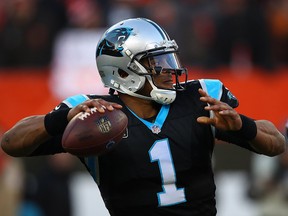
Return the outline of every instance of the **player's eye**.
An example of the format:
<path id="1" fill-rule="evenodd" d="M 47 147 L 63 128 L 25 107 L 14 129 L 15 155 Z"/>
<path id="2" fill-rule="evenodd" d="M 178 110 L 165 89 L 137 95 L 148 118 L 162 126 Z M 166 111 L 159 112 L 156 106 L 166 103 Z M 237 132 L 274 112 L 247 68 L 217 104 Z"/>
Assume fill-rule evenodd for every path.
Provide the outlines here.
<path id="1" fill-rule="evenodd" d="M 150 67 L 154 67 L 159 66 L 159 61 L 154 60 L 156 59 L 152 59 L 148 62 L 150 63 Z"/>
<path id="2" fill-rule="evenodd" d="M 161 65 L 161 62 L 159 60 L 155 60 L 154 63 L 155 68 L 156 67 Z"/>

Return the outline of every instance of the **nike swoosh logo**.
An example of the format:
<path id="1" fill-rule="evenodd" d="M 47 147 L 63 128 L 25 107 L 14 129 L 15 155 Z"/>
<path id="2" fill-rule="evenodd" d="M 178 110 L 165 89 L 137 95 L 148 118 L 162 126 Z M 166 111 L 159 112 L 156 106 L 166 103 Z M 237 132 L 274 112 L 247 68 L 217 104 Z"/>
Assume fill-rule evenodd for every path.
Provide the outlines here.
<path id="1" fill-rule="evenodd" d="M 61 106 L 59 105 L 55 107 L 54 110 L 58 110 Z"/>

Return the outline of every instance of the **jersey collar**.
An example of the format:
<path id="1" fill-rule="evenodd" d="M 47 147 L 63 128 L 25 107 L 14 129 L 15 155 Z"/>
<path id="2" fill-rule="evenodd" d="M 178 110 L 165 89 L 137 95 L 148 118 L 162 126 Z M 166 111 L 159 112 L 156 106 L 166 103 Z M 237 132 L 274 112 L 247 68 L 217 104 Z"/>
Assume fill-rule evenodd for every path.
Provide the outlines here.
<path id="1" fill-rule="evenodd" d="M 170 105 L 162 105 L 162 106 L 155 120 L 156 121 L 152 123 L 140 117 L 135 113 L 127 107 L 130 112 L 144 124 L 154 133 L 157 134 L 161 132 L 161 129 L 168 115 L 170 109 Z"/>

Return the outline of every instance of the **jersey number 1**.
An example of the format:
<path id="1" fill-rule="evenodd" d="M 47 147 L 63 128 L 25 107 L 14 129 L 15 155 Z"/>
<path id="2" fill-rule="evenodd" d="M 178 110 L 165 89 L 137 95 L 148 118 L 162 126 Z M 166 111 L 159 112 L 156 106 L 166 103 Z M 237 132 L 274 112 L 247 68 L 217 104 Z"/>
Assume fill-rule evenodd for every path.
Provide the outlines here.
<path id="1" fill-rule="evenodd" d="M 159 206 L 163 206 L 172 205 L 184 202 L 186 201 L 184 190 L 184 188 L 177 188 L 176 185 L 176 177 L 172 156 L 170 150 L 169 143 L 168 139 L 162 139 L 164 140 L 159 140 L 155 142 L 149 151 L 151 162 L 158 162 L 158 164 L 162 180 L 162 185 L 163 191 L 158 193 L 157 192 Z"/>

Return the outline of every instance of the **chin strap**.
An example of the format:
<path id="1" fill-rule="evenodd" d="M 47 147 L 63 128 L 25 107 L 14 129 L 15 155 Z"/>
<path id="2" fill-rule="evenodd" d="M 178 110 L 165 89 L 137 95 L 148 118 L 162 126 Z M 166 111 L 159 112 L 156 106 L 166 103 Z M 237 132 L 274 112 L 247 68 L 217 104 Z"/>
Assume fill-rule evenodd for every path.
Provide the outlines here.
<path id="1" fill-rule="evenodd" d="M 150 97 L 139 94 L 133 92 L 128 90 L 129 89 L 123 88 L 121 88 L 121 90 L 122 92 L 131 96 L 132 96 L 148 100 L 154 100 Z"/>
<path id="2" fill-rule="evenodd" d="M 152 98 L 152 100 L 156 101 L 158 103 L 165 105 L 171 104 L 175 99 L 176 97 L 176 93 L 175 91 L 159 89 L 153 89 L 150 94 Z"/>
<path id="3" fill-rule="evenodd" d="M 163 89 L 158 89 L 153 83 L 151 79 L 151 77 L 147 77 L 147 79 L 152 87 L 153 88 L 151 92 L 150 91 L 150 96 L 146 96 L 127 90 L 129 89 L 123 88 L 121 90 L 122 92 L 129 95 L 140 98 L 148 100 L 152 100 L 160 104 L 167 105 L 171 103 L 175 100 L 176 96 L 176 91 L 167 90 Z"/>
<path id="4" fill-rule="evenodd" d="M 153 88 L 151 92 L 150 93 L 152 100 L 153 100 L 158 103 L 165 105 L 171 104 L 175 99 L 176 97 L 176 91 L 168 90 L 164 89 L 160 89 L 155 86 L 153 82 L 151 77 L 149 76 L 148 75 L 147 79 L 150 84 L 152 87 Z"/>

